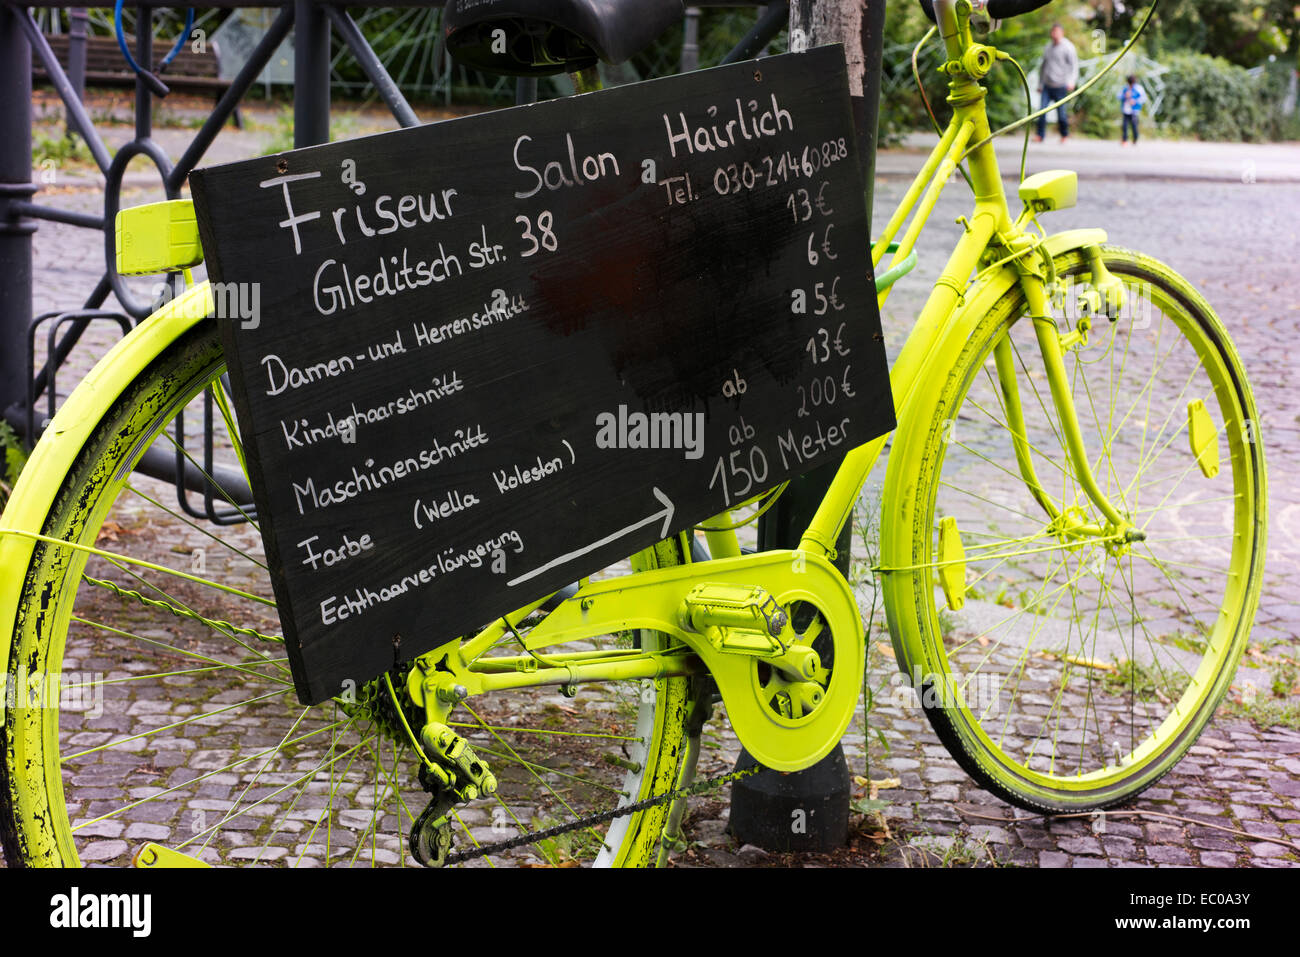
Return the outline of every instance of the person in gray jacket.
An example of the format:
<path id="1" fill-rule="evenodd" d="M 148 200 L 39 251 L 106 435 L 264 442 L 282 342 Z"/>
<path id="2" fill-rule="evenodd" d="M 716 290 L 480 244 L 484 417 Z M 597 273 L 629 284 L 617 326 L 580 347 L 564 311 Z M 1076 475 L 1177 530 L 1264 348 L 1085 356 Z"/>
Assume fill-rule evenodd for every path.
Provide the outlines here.
<path id="1" fill-rule="evenodd" d="M 1076 87 L 1079 75 L 1078 58 L 1076 48 L 1064 35 L 1064 31 L 1060 24 L 1054 24 L 1050 32 L 1051 40 L 1044 49 L 1039 76 L 1040 108 L 1045 108 L 1063 98 Z M 1069 124 L 1065 105 L 1056 110 L 1062 143 L 1069 137 Z M 1044 113 L 1037 121 L 1037 141 L 1042 143 L 1046 132 L 1048 114 Z"/>

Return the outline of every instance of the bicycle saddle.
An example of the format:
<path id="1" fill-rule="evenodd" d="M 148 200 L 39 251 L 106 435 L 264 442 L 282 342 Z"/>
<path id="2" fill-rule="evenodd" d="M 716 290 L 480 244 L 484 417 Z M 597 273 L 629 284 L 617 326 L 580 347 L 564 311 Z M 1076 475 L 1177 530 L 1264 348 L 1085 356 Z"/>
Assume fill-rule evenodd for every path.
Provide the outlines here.
<path id="1" fill-rule="evenodd" d="M 684 13 L 683 0 L 448 0 L 442 21 L 449 53 L 466 66 L 502 75 L 535 76 L 574 72 L 594 66 L 598 59 L 620 64 L 648 45 Z"/>

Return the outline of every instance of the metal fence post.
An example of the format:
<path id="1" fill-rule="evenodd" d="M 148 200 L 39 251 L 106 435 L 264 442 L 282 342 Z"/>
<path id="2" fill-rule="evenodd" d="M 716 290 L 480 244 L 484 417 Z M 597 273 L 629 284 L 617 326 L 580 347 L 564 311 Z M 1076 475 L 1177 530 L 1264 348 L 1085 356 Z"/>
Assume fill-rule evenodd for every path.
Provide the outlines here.
<path id="1" fill-rule="evenodd" d="M 326 14 L 315 0 L 295 0 L 294 55 L 294 144 L 296 148 L 330 142 L 330 26 Z"/>
<path id="2" fill-rule="evenodd" d="M 88 12 L 86 8 L 70 8 L 69 13 L 69 47 L 68 76 L 78 100 L 84 103 Z M 66 135 L 70 137 L 76 132 L 70 111 L 65 110 Z"/>
<path id="3" fill-rule="evenodd" d="M 5 5 L 0 7 L 0 344 L 0 413 L 24 401 L 26 380 L 25 358 L 21 349 L 14 346 L 26 342 L 26 330 L 31 318 L 33 283 L 32 237 L 37 222 L 21 215 L 10 204 L 29 200 L 36 190 L 32 177 L 31 159 L 32 93 L 30 48 L 18 21 L 24 8 Z"/>
<path id="4" fill-rule="evenodd" d="M 680 65 L 680 72 L 684 73 L 696 70 L 699 64 L 699 25 L 701 14 L 700 8 L 696 6 L 690 6 L 685 9 L 683 28 L 683 42 Z"/>

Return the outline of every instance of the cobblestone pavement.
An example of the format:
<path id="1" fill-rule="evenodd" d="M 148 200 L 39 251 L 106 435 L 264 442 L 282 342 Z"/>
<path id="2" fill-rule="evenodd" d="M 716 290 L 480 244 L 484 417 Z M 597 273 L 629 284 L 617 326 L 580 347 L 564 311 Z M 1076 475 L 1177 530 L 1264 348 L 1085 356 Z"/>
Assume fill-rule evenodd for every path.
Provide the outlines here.
<path id="1" fill-rule="evenodd" d="M 1043 819 L 1014 810 L 973 783 L 944 749 L 905 690 L 890 682 L 896 671 L 880 614 L 869 640 L 869 684 L 878 692 L 865 731 L 860 713 L 844 740 L 851 770 L 863 780 L 893 779 L 877 794 L 886 804 L 880 813 L 855 817 L 851 845 L 839 853 L 796 860 L 736 845 L 726 833 L 726 797 L 697 798 L 685 821 L 692 848 L 674 859 L 678 865 L 772 866 L 797 863 L 902 866 L 1009 864 L 1048 866 L 1294 866 L 1300 863 L 1300 731 L 1253 723 L 1251 699 L 1267 700 L 1280 662 L 1296 659 L 1300 624 L 1300 434 L 1300 383 L 1286 348 L 1300 326 L 1300 283 L 1293 264 L 1299 245 L 1300 185 L 1254 177 L 1159 178 L 1145 165 L 1126 180 L 1128 153 L 1108 169 L 1095 157 L 1080 188 L 1080 207 L 1045 217 L 1049 230 L 1104 224 L 1112 241 L 1161 258 L 1192 280 L 1218 310 L 1243 355 L 1259 400 L 1271 481 L 1267 580 L 1249 653 L 1230 695 L 1239 703 L 1221 711 L 1184 761 L 1135 803 L 1104 818 Z M 306 718 L 281 702 L 245 709 L 235 721 L 195 713 L 242 700 L 237 680 L 223 691 L 210 676 L 179 674 L 146 692 L 129 678 L 156 665 L 104 656 L 102 635 L 75 629 L 65 669 L 107 675 L 102 712 L 68 735 L 86 753 L 68 768 L 69 801 L 82 820 L 137 802 L 137 806 L 83 828 L 89 860 L 120 864 L 146 839 L 173 844 L 223 819 L 236 799 L 255 804 L 253 812 L 225 823 L 220 839 L 199 855 L 210 859 L 399 862 L 404 850 L 395 835 L 398 812 L 347 767 L 321 777 L 321 751 L 302 751 L 296 766 L 230 767 L 232 760 L 274 747 L 288 735 L 328 734 L 328 718 Z M 43 224 L 36 236 L 37 311 L 77 306 L 102 272 L 102 240 L 68 225 Z M 955 238 L 954 218 L 968 209 L 959 183 L 943 197 L 923 241 L 920 265 L 888 303 L 883 319 L 891 359 Z M 528 700 L 529 720 L 558 730 L 595 715 L 605 727 L 625 726 L 636 706 L 611 692 L 583 688 L 574 700 L 545 691 Z M 140 537 L 142 555 L 191 554 L 203 537 L 191 527 L 138 529 L 129 509 L 115 516 L 111 534 Z M 1294 147 L 1242 147 L 1196 162 L 1272 171 L 1300 158 Z M 876 188 L 878 217 L 906 188 L 906 173 L 922 161 L 915 151 L 883 156 Z M 739 746 L 723 722 L 706 728 L 701 774 L 729 771 Z M 511 822 L 487 807 L 465 813 L 461 842 L 497 840 L 511 832 Z M 584 758 L 577 750 L 512 782 L 521 796 L 559 783 Z M 198 641 L 186 621 L 156 631 L 106 615 L 109 621 L 146 639 L 192 650 Z M 67 208 L 93 209 L 96 201 L 84 173 L 70 172 L 49 192 Z M 253 155 L 263 133 L 222 133 L 219 156 Z M 316 823 L 331 790 L 351 803 L 324 840 Z M 76 355 L 71 373 L 83 373 L 109 337 L 100 331 Z M 539 827 L 551 821 L 539 800 L 515 804 L 513 813 Z M 183 721 L 141 751 L 121 739 Z M 519 714 L 483 712 L 486 723 L 503 728 L 519 722 Z M 292 784 L 318 772 L 295 805 L 286 807 Z M 198 603 L 194 606 L 209 617 L 235 617 L 230 608 Z M 540 854 L 523 849 L 500 862 L 541 863 Z M 966 616 L 995 611 L 996 600 L 970 602 Z M 1033 163 L 1054 163 L 1048 143 L 1031 153 Z M 256 556 L 257 536 L 245 528 L 239 544 Z M 127 203 L 156 198 L 144 186 L 130 190 Z M 875 503 L 876 482 L 863 498 L 864 521 Z M 274 621 L 245 618 L 241 623 L 273 631 Z M 159 138 L 183 141 L 189 131 L 160 131 Z M 142 482 L 144 492 L 161 497 L 163 490 Z"/>

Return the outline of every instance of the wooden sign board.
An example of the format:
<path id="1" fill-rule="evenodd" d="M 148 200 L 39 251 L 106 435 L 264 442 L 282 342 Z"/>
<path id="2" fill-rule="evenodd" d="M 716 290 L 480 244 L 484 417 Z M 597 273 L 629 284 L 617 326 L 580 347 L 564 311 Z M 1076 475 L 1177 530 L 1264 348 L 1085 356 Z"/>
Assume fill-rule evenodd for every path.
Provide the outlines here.
<path id="1" fill-rule="evenodd" d="M 828 47 L 196 171 L 191 180 L 209 272 L 223 301 L 260 306 L 219 317 L 249 469 L 297 690 L 304 703 L 318 702 L 562 587 L 893 428 L 894 420 L 868 248 L 864 185 L 855 147 L 842 51 Z"/>

